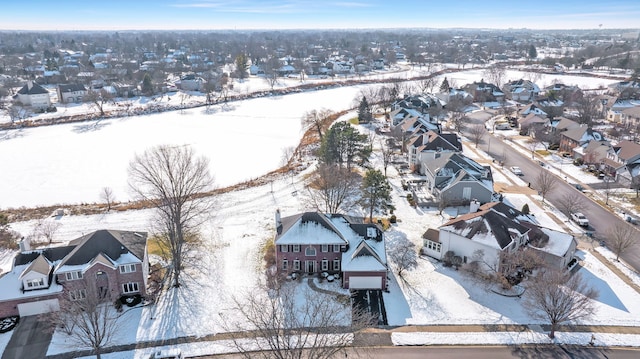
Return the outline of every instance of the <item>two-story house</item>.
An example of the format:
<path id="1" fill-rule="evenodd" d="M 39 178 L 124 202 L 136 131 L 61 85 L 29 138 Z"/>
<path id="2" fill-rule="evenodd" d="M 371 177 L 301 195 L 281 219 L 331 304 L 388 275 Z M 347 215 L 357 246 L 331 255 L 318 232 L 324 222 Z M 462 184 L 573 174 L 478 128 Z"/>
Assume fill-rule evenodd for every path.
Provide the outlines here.
<path id="1" fill-rule="evenodd" d="M 387 289 L 387 264 L 384 237 L 381 228 L 375 224 L 365 223 L 360 219 L 338 214 L 325 214 L 317 212 L 306 212 L 286 217 L 281 217 L 279 209 L 276 213 L 276 225 L 275 248 L 277 272 L 284 275 L 296 274 L 319 275 L 323 273 L 342 278 L 342 286 L 347 289 Z"/>
<path id="2" fill-rule="evenodd" d="M 572 153 L 574 149 L 579 146 L 582 147 L 586 146 L 591 140 L 602 141 L 606 139 L 603 134 L 583 124 L 577 127 L 568 128 L 566 131 L 561 132 L 560 137 L 559 150 L 562 152 Z"/>
<path id="3" fill-rule="evenodd" d="M 70 241 L 67 246 L 38 249 L 31 249 L 28 241 L 21 244 L 21 251 L 14 259 L 12 270 L 0 277 L 0 317 L 36 315 L 59 309 L 59 301 L 63 295 L 72 301 L 86 298 L 88 285 L 94 285 L 101 295 L 110 301 L 120 300 L 124 304 L 137 302 L 146 295 L 147 279 L 149 272 L 147 249 L 147 234 L 142 232 L 107 230 L 99 230 Z"/>
<path id="4" fill-rule="evenodd" d="M 486 203 L 492 201 L 494 192 L 492 174 L 490 166 L 484 166 L 461 153 L 455 152 L 434 152 L 422 152 L 420 158 L 421 162 L 419 168 L 420 174 L 425 176 L 426 186 L 437 201 L 444 202 L 450 205 L 463 204 L 475 199 L 481 203 Z"/>
<path id="5" fill-rule="evenodd" d="M 640 144 L 628 140 L 624 140 L 612 146 L 610 151 L 608 151 L 606 159 L 603 162 L 605 166 L 605 172 L 614 175 L 617 181 L 626 185 L 631 184 L 633 178 L 640 175 Z"/>
<path id="6" fill-rule="evenodd" d="M 17 100 L 24 105 L 32 107 L 38 109 L 45 109 L 51 107 L 51 101 L 49 91 L 38 84 L 32 81 L 28 81 L 17 93 Z"/>
<path id="7" fill-rule="evenodd" d="M 83 84 L 65 84 L 63 85 L 58 85 L 57 91 L 58 95 L 58 102 L 63 103 L 79 103 L 83 101 L 84 97 L 88 91 Z"/>
<path id="8" fill-rule="evenodd" d="M 503 85 L 502 89 L 506 97 L 514 101 L 523 102 L 530 102 L 538 96 L 540 92 L 538 85 L 528 80 L 521 79 L 519 80 L 512 81 Z"/>
<path id="9" fill-rule="evenodd" d="M 445 151 L 450 152 L 462 152 L 462 144 L 459 136 L 455 133 L 439 133 L 435 131 L 428 131 L 412 137 L 408 140 L 406 146 L 408 154 L 408 161 L 411 171 L 418 171 L 423 160 L 422 157 L 425 152 L 441 152 Z"/>

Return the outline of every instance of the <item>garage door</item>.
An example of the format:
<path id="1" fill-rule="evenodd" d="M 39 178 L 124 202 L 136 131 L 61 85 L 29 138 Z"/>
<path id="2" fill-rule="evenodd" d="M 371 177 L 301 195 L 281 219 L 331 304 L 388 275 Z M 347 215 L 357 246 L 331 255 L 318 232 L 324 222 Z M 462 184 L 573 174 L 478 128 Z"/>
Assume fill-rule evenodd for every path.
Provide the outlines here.
<path id="1" fill-rule="evenodd" d="M 36 315 L 53 311 L 59 310 L 59 304 L 58 299 L 49 299 L 51 300 L 46 300 L 34 302 L 18 304 L 17 306 L 18 308 L 19 314 L 21 317 L 25 316 Z"/>
<path id="2" fill-rule="evenodd" d="M 382 289 L 382 277 L 363 277 L 353 276 L 349 278 L 349 289 Z"/>

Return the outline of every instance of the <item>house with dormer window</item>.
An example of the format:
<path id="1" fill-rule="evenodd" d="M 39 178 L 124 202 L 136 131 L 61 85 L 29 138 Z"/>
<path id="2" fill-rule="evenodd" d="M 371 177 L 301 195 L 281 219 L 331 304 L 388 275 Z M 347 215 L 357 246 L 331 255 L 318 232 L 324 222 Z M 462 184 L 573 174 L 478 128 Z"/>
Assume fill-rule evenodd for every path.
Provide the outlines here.
<path id="1" fill-rule="evenodd" d="M 0 317 L 37 315 L 59 309 L 59 300 L 63 295 L 72 300 L 79 300 L 86 296 L 88 282 L 94 284 L 104 299 L 112 302 L 118 300 L 126 303 L 137 302 L 146 295 L 147 279 L 149 270 L 146 246 L 148 234 L 141 232 L 106 230 L 99 230 L 70 241 L 67 246 L 32 249 L 28 241 L 23 240 L 20 253 L 15 256 L 12 269 L 0 278 Z"/>
<path id="2" fill-rule="evenodd" d="M 276 213 L 276 225 L 275 248 L 277 272 L 283 275 L 330 275 L 341 278 L 343 287 L 347 289 L 386 289 L 388 269 L 383 232 L 378 225 L 364 222 L 360 219 L 338 214 L 325 214 L 317 212 L 306 212 L 286 217 L 281 217 L 279 209 Z"/>
<path id="3" fill-rule="evenodd" d="M 560 269 L 567 268 L 574 257 L 577 246 L 577 241 L 574 236 L 557 230 L 540 226 L 534 217 L 526 214 L 502 202 L 491 202 L 481 206 L 476 202 L 472 202 L 469 213 L 457 217 L 444 224 L 437 229 L 428 229 L 423 236 L 423 253 L 440 260 L 444 259 L 448 253 L 459 257 L 462 264 L 478 261 L 478 256 L 482 255 L 479 270 L 500 270 L 502 254 L 519 250 L 532 250 L 549 266 Z"/>

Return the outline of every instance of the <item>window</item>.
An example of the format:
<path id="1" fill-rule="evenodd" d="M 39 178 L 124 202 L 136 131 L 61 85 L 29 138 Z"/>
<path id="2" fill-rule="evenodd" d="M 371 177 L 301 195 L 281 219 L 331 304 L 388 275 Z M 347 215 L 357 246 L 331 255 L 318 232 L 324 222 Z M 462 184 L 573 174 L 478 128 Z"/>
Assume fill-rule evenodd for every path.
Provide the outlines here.
<path id="1" fill-rule="evenodd" d="M 323 271 L 327 271 L 329 267 L 328 260 L 324 259 L 323 259 L 321 263 L 321 270 Z"/>
<path id="2" fill-rule="evenodd" d="M 339 259 L 335 259 L 334 261 L 333 259 L 333 270 L 335 271 L 339 271 L 340 269 L 340 261 Z"/>
<path id="3" fill-rule="evenodd" d="M 135 272 L 136 270 L 136 265 L 134 264 L 127 264 L 125 265 L 120 265 L 119 267 L 120 273 L 128 273 Z"/>
<path id="4" fill-rule="evenodd" d="M 295 271 L 299 271 L 300 269 L 300 261 L 298 260 L 294 260 L 293 263 L 293 270 Z"/>
<path id="5" fill-rule="evenodd" d="M 280 251 L 283 252 L 288 252 L 288 245 L 281 245 L 280 247 Z"/>
<path id="6" fill-rule="evenodd" d="M 340 252 L 340 245 L 333 245 L 333 252 Z"/>
<path id="7" fill-rule="evenodd" d="M 123 293 L 127 293 L 138 292 L 139 290 L 138 283 L 136 282 L 129 282 L 131 283 L 126 283 L 122 285 L 123 291 Z"/>
<path id="8" fill-rule="evenodd" d="M 463 199 L 468 200 L 471 198 L 471 187 L 465 187 L 464 186 L 462 195 Z"/>
<path id="9" fill-rule="evenodd" d="M 321 252 L 328 252 L 328 245 L 326 244 L 322 244 L 321 247 Z"/>
<path id="10" fill-rule="evenodd" d="M 75 271 L 71 272 L 67 272 L 65 273 L 67 281 L 81 279 L 83 278 L 82 273 L 81 271 Z"/>
<path id="11" fill-rule="evenodd" d="M 287 259 L 283 259 L 282 262 L 282 270 L 288 270 L 288 261 Z"/>
<path id="12" fill-rule="evenodd" d="M 87 298 L 86 297 L 86 289 L 79 289 L 75 290 L 71 290 L 69 293 L 69 296 L 70 300 L 75 301 L 83 299 Z"/>
<path id="13" fill-rule="evenodd" d="M 28 288 L 35 288 L 42 287 L 45 285 L 44 280 L 43 278 L 40 278 L 36 279 L 31 279 L 26 281 L 27 287 Z"/>
<path id="14" fill-rule="evenodd" d="M 293 245 L 293 252 L 300 252 L 300 245 Z"/>
<path id="15" fill-rule="evenodd" d="M 316 249 L 313 247 L 310 246 L 305 248 L 305 256 L 316 256 Z"/>

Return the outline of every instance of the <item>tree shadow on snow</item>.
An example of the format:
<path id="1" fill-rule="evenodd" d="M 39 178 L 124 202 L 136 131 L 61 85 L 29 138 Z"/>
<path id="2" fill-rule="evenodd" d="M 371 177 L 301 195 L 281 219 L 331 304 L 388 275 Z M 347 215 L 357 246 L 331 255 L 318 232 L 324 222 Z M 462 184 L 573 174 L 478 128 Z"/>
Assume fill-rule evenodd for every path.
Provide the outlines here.
<path id="1" fill-rule="evenodd" d="M 89 121 L 88 123 L 84 123 L 73 127 L 73 132 L 78 133 L 82 133 L 93 132 L 98 131 L 109 125 L 109 123 L 105 121 L 101 120 L 97 120 L 93 121 Z"/>
<path id="2" fill-rule="evenodd" d="M 595 300 L 612 307 L 618 309 L 629 312 L 625 305 L 620 299 L 615 292 L 608 283 L 601 278 L 591 272 L 591 271 L 584 267 L 579 267 L 576 273 L 581 275 L 583 280 L 591 286 L 598 290 L 598 296 Z"/>

